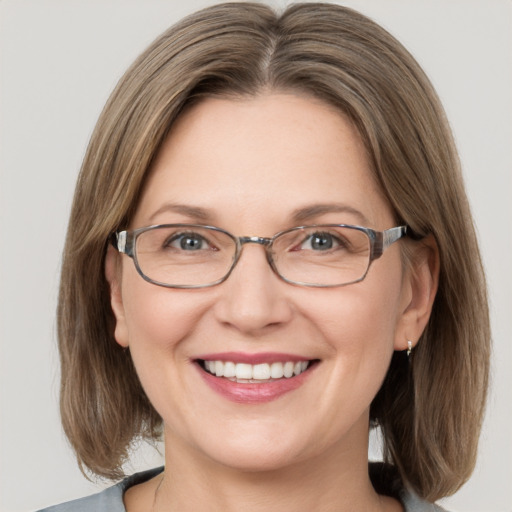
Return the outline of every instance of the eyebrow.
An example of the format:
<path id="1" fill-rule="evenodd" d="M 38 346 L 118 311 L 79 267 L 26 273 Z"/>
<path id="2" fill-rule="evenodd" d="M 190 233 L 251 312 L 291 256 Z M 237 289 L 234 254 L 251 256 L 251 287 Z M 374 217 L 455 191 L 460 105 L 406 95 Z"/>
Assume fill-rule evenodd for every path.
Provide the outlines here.
<path id="1" fill-rule="evenodd" d="M 152 222 L 154 218 L 163 213 L 170 212 L 177 213 L 188 217 L 197 221 L 204 222 L 211 220 L 214 216 L 212 211 L 208 209 L 202 207 L 179 204 L 171 203 L 166 203 L 154 212 L 148 219 Z"/>
<path id="2" fill-rule="evenodd" d="M 322 215 L 330 213 L 347 213 L 357 217 L 362 226 L 369 224 L 368 218 L 360 211 L 348 205 L 336 203 L 329 203 L 325 204 L 315 204 L 294 210 L 292 217 L 293 221 L 300 224 Z"/>
<path id="3" fill-rule="evenodd" d="M 302 224 L 322 215 L 330 213 L 341 213 L 350 214 L 356 217 L 358 222 L 362 225 L 369 225 L 368 218 L 360 211 L 355 208 L 345 204 L 335 203 L 327 203 L 325 204 L 314 204 L 299 208 L 293 211 L 291 217 L 291 221 L 297 225 Z M 172 203 L 166 203 L 158 209 L 148 218 L 151 223 L 154 218 L 163 213 L 171 212 L 183 215 L 199 223 L 212 223 L 215 216 L 212 210 L 203 207 Z"/>

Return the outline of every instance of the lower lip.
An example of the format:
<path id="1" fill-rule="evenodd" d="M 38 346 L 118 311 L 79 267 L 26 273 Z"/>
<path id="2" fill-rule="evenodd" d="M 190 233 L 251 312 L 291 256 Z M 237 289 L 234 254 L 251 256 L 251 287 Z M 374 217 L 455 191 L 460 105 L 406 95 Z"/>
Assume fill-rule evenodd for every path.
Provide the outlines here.
<path id="1" fill-rule="evenodd" d="M 300 387 L 310 375 L 312 368 L 308 368 L 305 372 L 290 378 L 284 378 L 269 382 L 255 383 L 240 383 L 232 381 L 226 378 L 217 377 L 207 372 L 197 363 L 198 370 L 202 378 L 211 389 L 225 398 L 233 402 L 247 404 L 256 404 L 269 402 L 275 400 L 288 393 Z"/>

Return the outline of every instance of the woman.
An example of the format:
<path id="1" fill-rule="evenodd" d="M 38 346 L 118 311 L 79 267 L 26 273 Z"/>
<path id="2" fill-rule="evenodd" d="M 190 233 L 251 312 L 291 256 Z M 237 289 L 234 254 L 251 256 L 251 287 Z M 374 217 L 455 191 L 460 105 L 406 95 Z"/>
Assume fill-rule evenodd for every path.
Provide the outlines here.
<path id="1" fill-rule="evenodd" d="M 392 36 L 360 14 L 335 5 L 306 4 L 289 7 L 281 16 L 258 4 L 225 4 L 199 12 L 167 31 L 135 62 L 117 86 L 99 120 L 84 161 L 75 196 L 64 257 L 59 306 L 59 336 L 62 370 L 61 408 L 64 427 L 82 468 L 116 480 L 133 440 L 165 438 L 165 468 L 134 476 L 101 494 L 54 510 L 322 510 L 432 510 L 430 503 L 457 490 L 472 472 L 486 393 L 489 351 L 489 328 L 483 272 L 451 134 L 435 92 L 416 62 Z M 367 465 L 368 425 L 382 429 L 386 465 Z"/>

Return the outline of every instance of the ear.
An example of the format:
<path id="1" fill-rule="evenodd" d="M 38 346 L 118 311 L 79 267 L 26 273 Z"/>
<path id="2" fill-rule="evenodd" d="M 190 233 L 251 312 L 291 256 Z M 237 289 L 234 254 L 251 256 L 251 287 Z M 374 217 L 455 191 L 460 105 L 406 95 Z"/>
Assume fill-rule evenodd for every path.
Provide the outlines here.
<path id="1" fill-rule="evenodd" d="M 108 246 L 105 262 L 105 274 L 110 290 L 110 299 L 111 305 L 116 321 L 116 325 L 114 335 L 117 343 L 123 347 L 128 347 L 128 333 L 122 296 L 121 283 L 121 266 L 120 255 L 113 247 Z"/>
<path id="2" fill-rule="evenodd" d="M 433 236 L 429 235 L 419 242 L 410 242 L 408 260 L 402 287 L 402 302 L 400 306 L 400 317 L 398 318 L 395 336 L 395 350 L 406 350 L 408 341 L 412 341 L 413 347 L 417 343 L 429 320 L 438 287 L 440 262 L 438 246 Z"/>

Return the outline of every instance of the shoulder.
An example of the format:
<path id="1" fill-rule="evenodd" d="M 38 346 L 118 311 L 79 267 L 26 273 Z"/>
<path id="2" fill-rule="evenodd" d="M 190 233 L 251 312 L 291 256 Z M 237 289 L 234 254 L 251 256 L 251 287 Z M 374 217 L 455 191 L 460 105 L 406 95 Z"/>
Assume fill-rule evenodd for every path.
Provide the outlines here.
<path id="1" fill-rule="evenodd" d="M 430 503 L 420 499 L 413 493 L 409 491 L 405 490 L 401 492 L 400 498 L 406 512 L 448 512 L 443 508 L 438 505 Z"/>
<path id="2" fill-rule="evenodd" d="M 135 474 L 108 488 L 96 494 L 64 503 L 39 510 L 38 512 L 125 512 L 123 496 L 127 489 L 135 485 L 146 481 L 162 472 L 163 468 L 161 467 Z"/>
<path id="3" fill-rule="evenodd" d="M 123 489 L 120 483 L 96 494 L 43 509 L 37 512 L 113 512 L 125 512 L 123 501 Z"/>
<path id="4" fill-rule="evenodd" d="M 386 463 L 378 462 L 370 462 L 369 469 L 370 478 L 375 489 L 378 493 L 393 497 L 402 503 L 405 512 L 449 512 L 438 505 L 422 500 L 412 491 L 404 485 L 396 467 Z"/>

